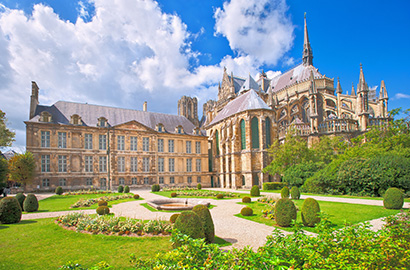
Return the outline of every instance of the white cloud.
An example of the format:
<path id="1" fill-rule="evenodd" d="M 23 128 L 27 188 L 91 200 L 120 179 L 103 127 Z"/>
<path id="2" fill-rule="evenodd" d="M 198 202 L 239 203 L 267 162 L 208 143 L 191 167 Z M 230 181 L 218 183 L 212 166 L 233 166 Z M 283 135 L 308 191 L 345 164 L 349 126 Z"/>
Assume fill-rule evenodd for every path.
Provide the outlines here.
<path id="1" fill-rule="evenodd" d="M 403 99 L 410 99 L 410 95 L 408 94 L 400 93 L 396 93 L 394 97 L 394 100 Z"/>

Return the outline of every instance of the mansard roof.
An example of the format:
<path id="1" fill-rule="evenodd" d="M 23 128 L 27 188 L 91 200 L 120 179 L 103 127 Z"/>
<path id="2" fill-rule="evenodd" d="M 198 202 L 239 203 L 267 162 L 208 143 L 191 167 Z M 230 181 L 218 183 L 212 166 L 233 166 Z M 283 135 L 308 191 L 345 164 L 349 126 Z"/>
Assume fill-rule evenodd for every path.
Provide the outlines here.
<path id="1" fill-rule="evenodd" d="M 81 118 L 84 126 L 96 127 L 99 118 L 104 117 L 107 119 L 110 126 L 115 126 L 132 121 L 136 121 L 149 128 L 156 131 L 156 127 L 159 123 L 163 124 L 168 133 L 176 133 L 174 129 L 178 126 L 182 126 L 185 134 L 195 135 L 194 134 L 195 125 L 183 116 L 152 112 L 127 109 L 104 106 L 70 102 L 60 101 L 50 106 L 37 105 L 35 116 L 27 122 L 38 122 L 40 117 L 41 112 L 46 111 L 52 114 L 52 123 L 70 125 L 70 117 L 74 114 L 78 114 Z"/>
<path id="2" fill-rule="evenodd" d="M 309 80 L 311 71 L 313 71 L 314 77 L 317 78 L 322 78 L 324 77 L 315 67 L 310 65 L 306 66 L 302 64 L 301 64 L 286 72 L 275 77 L 271 80 L 272 90 L 273 92 L 277 92 L 294 84 L 304 81 Z"/>
<path id="3" fill-rule="evenodd" d="M 268 105 L 263 101 L 255 91 L 251 89 L 247 92 L 240 95 L 233 100 L 228 103 L 217 115 L 211 122 L 209 125 L 210 126 L 228 117 L 241 112 L 249 110 L 264 109 L 270 109 Z"/>

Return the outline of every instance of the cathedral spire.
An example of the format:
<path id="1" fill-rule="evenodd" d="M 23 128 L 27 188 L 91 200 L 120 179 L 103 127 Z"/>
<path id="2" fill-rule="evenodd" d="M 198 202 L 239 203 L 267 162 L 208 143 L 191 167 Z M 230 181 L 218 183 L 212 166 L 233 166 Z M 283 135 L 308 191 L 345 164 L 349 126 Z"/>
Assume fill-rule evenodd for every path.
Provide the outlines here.
<path id="1" fill-rule="evenodd" d="M 388 99 L 388 96 L 386 88 L 384 81 L 383 79 L 381 82 L 381 85 L 379 95 L 379 99 Z"/>
<path id="2" fill-rule="evenodd" d="M 302 56 L 303 61 L 303 65 L 306 66 L 313 65 L 313 53 L 310 44 L 308 34 L 306 19 L 306 14 L 305 12 L 304 19 L 304 35 L 303 54 L 303 58 Z"/>
<path id="3" fill-rule="evenodd" d="M 367 87 L 367 86 L 364 76 L 362 64 L 360 62 L 360 70 L 359 83 L 357 89 L 358 87 L 357 91 L 358 93 L 364 91 L 368 90 Z"/>
<path id="4" fill-rule="evenodd" d="M 339 77 L 338 76 L 337 88 L 336 89 L 336 93 L 341 94 L 342 94 L 342 89 L 340 83 Z"/>
<path id="5" fill-rule="evenodd" d="M 352 85 L 351 96 L 355 96 L 356 95 L 355 92 L 354 84 L 352 81 Z"/>

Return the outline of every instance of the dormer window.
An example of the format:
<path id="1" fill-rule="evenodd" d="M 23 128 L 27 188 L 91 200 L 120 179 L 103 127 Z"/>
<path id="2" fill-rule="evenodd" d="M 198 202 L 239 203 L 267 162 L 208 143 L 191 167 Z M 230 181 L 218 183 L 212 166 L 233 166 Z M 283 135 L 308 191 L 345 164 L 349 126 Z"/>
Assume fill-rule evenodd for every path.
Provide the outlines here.
<path id="1" fill-rule="evenodd" d="M 82 123 L 81 117 L 79 115 L 75 114 L 71 116 L 71 120 L 70 123 L 74 125 L 81 125 Z"/>
<path id="2" fill-rule="evenodd" d="M 108 122 L 106 118 L 105 117 L 102 117 L 98 118 L 98 124 L 96 124 L 100 127 L 106 127 L 108 126 Z"/>
<path id="3" fill-rule="evenodd" d="M 200 135 L 200 130 L 197 126 L 195 129 L 194 127 L 193 133 L 196 135 Z"/>
<path id="4" fill-rule="evenodd" d="M 52 116 L 49 112 L 43 111 L 40 115 L 40 121 L 43 122 L 48 122 L 46 123 L 52 122 Z"/>
<path id="5" fill-rule="evenodd" d="M 181 126 L 177 126 L 176 128 L 176 132 L 179 134 L 183 134 L 184 130 L 183 132 L 183 127 Z"/>
<path id="6" fill-rule="evenodd" d="M 165 129 L 163 124 L 159 123 L 157 126 L 157 131 L 160 132 L 165 132 Z"/>

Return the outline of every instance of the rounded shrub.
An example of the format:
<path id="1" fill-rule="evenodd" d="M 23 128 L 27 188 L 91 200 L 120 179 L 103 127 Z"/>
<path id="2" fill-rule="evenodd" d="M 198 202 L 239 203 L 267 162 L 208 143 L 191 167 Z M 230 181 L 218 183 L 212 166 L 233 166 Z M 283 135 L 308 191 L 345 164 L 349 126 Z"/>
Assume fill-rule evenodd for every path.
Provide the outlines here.
<path id="1" fill-rule="evenodd" d="M 18 201 L 15 197 L 4 197 L 0 202 L 0 223 L 7 224 L 11 224 L 20 222 L 22 214 L 22 210 Z"/>
<path id="2" fill-rule="evenodd" d="M 241 215 L 246 216 L 251 216 L 253 215 L 253 211 L 252 208 L 248 207 L 245 207 L 241 209 Z"/>
<path id="3" fill-rule="evenodd" d="M 108 202 L 104 200 L 100 200 L 99 202 L 98 200 L 98 206 L 108 206 Z"/>
<path id="4" fill-rule="evenodd" d="M 205 238 L 208 243 L 212 243 L 214 240 L 215 236 L 215 232 L 213 220 L 210 212 L 207 206 L 203 205 L 196 205 L 193 209 L 192 211 L 198 215 L 202 222 L 204 233 Z"/>
<path id="5" fill-rule="evenodd" d="M 62 195 L 63 194 L 63 190 L 61 186 L 58 186 L 55 191 L 56 194 L 58 195 Z"/>
<path id="6" fill-rule="evenodd" d="M 199 182 L 197 185 L 197 189 L 200 190 L 202 189 L 202 186 Z"/>
<path id="7" fill-rule="evenodd" d="M 255 186 L 252 186 L 250 193 L 251 196 L 260 196 L 260 190 L 258 185 L 253 185 Z"/>
<path id="8" fill-rule="evenodd" d="M 17 193 L 15 197 L 19 203 L 22 210 L 23 208 L 23 204 L 26 197 L 23 193 L 19 192 L 21 193 Z"/>
<path id="9" fill-rule="evenodd" d="M 178 213 L 173 214 L 170 218 L 170 220 L 169 220 L 171 224 L 174 224 L 176 220 L 180 214 Z"/>
<path id="10" fill-rule="evenodd" d="M 300 194 L 301 196 L 299 188 L 297 186 L 293 186 L 290 191 L 291 197 L 291 199 L 297 200 L 300 199 Z"/>
<path id="11" fill-rule="evenodd" d="M 119 194 L 120 193 L 123 193 L 124 191 L 124 187 L 121 185 L 119 185 L 117 190 Z"/>
<path id="12" fill-rule="evenodd" d="M 308 198 L 304 200 L 302 207 L 301 213 L 302 221 L 304 225 L 310 227 L 314 227 L 321 220 L 319 216 L 320 211 L 320 207 L 318 203 L 315 199 L 311 198 Z"/>
<path id="13" fill-rule="evenodd" d="M 288 227 L 292 224 L 292 220 L 296 220 L 297 214 L 296 208 L 293 202 L 293 201 L 288 198 L 280 198 L 275 204 L 275 220 L 278 225 L 282 227 Z"/>
<path id="14" fill-rule="evenodd" d="M 154 186 L 153 184 L 151 188 L 152 192 L 156 192 L 160 191 L 160 185 L 158 184 L 154 184 Z"/>
<path id="15" fill-rule="evenodd" d="M 129 185 L 128 187 L 127 184 L 124 188 L 124 193 L 129 193 L 130 191 Z"/>
<path id="16" fill-rule="evenodd" d="M 39 206 L 37 198 L 34 194 L 30 193 L 29 193 L 24 201 L 23 206 L 24 211 L 29 212 L 33 212 L 37 211 Z"/>
<path id="17" fill-rule="evenodd" d="M 400 209 L 403 207 L 404 201 L 404 195 L 402 191 L 400 189 L 396 188 L 388 188 L 385 193 L 384 195 L 383 204 L 386 209 Z"/>
<path id="18" fill-rule="evenodd" d="M 251 203 L 251 198 L 247 196 L 246 196 L 242 198 L 242 203 Z"/>
<path id="19" fill-rule="evenodd" d="M 173 192 L 171 193 L 171 197 L 177 197 L 177 193 Z"/>
<path id="20" fill-rule="evenodd" d="M 289 198 L 289 194 L 290 192 L 288 187 L 286 186 L 282 188 L 281 191 L 281 198 Z"/>
<path id="21" fill-rule="evenodd" d="M 224 195 L 222 194 L 217 194 L 216 198 L 219 199 L 223 199 L 224 197 Z"/>
<path id="22" fill-rule="evenodd" d="M 134 194 L 133 197 L 135 199 L 139 199 L 141 197 L 137 194 Z"/>
<path id="23" fill-rule="evenodd" d="M 204 232 L 202 222 L 200 218 L 195 212 L 191 211 L 183 211 L 177 218 L 174 224 L 174 228 L 178 230 L 183 234 L 185 234 L 195 239 L 204 238 Z"/>
<path id="24" fill-rule="evenodd" d="M 96 210 L 97 214 L 100 215 L 105 215 L 110 213 L 110 211 L 108 207 L 106 206 L 99 206 Z"/>

